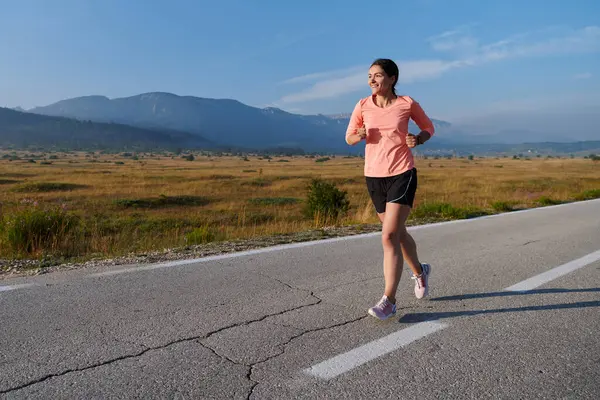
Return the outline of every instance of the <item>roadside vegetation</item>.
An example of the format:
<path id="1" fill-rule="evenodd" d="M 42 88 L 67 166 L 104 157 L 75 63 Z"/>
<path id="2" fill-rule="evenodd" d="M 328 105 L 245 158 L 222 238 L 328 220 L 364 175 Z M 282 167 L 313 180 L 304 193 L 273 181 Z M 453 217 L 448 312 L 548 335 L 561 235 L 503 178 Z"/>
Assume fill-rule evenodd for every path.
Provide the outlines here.
<path id="1" fill-rule="evenodd" d="M 362 174 L 363 160 L 359 157 L 324 155 L 270 157 L 250 154 L 232 155 L 201 153 L 131 153 L 71 152 L 33 153 L 0 151 L 0 259 L 40 259 L 60 262 L 117 256 L 224 241 L 285 235 L 338 226 L 371 226 L 379 223 L 366 191 Z M 468 157 L 464 158 L 421 157 L 417 159 L 419 186 L 414 210 L 408 224 L 415 224 L 467 218 L 522 209 L 600 198 L 600 164 L 595 156 L 583 158 Z"/>

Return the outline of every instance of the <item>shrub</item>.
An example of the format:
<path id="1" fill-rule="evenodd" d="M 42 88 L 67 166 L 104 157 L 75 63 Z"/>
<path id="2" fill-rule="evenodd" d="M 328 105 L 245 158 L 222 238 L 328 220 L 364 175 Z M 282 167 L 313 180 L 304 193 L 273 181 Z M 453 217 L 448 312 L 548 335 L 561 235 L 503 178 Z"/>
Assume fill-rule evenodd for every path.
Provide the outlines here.
<path id="1" fill-rule="evenodd" d="M 74 216 L 68 214 L 66 210 L 61 207 L 43 209 L 33 206 L 16 212 L 5 217 L 0 226 L 0 235 L 4 244 L 2 247 L 6 248 L 14 254 L 35 254 L 41 252 L 64 252 L 69 243 L 65 243 L 68 235 L 78 224 L 78 219 Z"/>
<path id="2" fill-rule="evenodd" d="M 305 214 L 312 218 L 319 218 L 336 219 L 341 215 L 347 212 L 349 208 L 349 202 L 346 191 L 340 191 L 334 184 L 328 183 L 317 178 L 318 179 L 312 179 L 308 187 L 308 192 L 305 210 Z"/>
<path id="3" fill-rule="evenodd" d="M 328 157 L 322 157 L 317 159 L 316 158 L 315 162 L 325 162 L 330 160 L 330 158 Z"/>

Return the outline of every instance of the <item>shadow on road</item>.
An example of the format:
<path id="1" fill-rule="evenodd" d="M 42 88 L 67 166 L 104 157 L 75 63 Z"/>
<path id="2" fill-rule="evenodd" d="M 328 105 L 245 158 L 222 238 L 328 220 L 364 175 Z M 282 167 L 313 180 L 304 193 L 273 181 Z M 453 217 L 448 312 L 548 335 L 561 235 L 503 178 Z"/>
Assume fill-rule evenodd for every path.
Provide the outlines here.
<path id="1" fill-rule="evenodd" d="M 413 323 L 457 317 L 466 316 L 470 316 L 486 314 L 505 313 L 515 312 L 534 311 L 584 308 L 600 306 L 600 301 L 587 301 L 585 302 L 580 302 L 564 304 L 556 304 L 536 306 L 531 306 L 508 308 L 464 311 L 434 312 L 428 313 L 413 313 L 402 316 L 399 320 L 400 323 Z"/>
<path id="2" fill-rule="evenodd" d="M 448 301 L 463 300 L 484 298 L 491 297 L 499 297 L 520 295 L 541 294 L 571 293 L 600 292 L 600 288 L 571 289 L 555 288 L 549 288 L 547 289 L 541 289 L 525 291 L 504 291 L 500 292 L 478 293 L 458 295 L 448 296 L 443 297 L 431 298 L 430 301 Z"/>

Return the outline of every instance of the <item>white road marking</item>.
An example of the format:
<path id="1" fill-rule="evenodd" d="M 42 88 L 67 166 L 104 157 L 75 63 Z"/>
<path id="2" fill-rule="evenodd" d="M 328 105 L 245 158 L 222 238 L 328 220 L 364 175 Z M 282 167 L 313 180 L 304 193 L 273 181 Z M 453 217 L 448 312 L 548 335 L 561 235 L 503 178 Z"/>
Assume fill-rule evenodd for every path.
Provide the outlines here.
<path id="1" fill-rule="evenodd" d="M 24 284 L 20 284 L 4 286 L 0 286 L 0 292 L 15 290 L 29 287 L 36 286 L 36 284 L 32 283 L 28 283 Z"/>
<path id="2" fill-rule="evenodd" d="M 540 286 L 557 278 L 572 272 L 596 261 L 600 260 L 600 249 L 583 257 L 569 262 L 530 278 L 504 289 L 506 291 L 514 291 L 514 292 L 531 290 Z"/>
<path id="3" fill-rule="evenodd" d="M 417 340 L 447 327 L 449 325 L 436 321 L 429 321 L 419 323 L 376 340 L 322 362 L 304 370 L 304 373 L 323 379 L 328 380 L 336 377 L 357 367 L 407 345 Z"/>
<path id="4" fill-rule="evenodd" d="M 449 326 L 437 320 L 422 322 L 401 330 L 329 359 L 304 370 L 303 373 L 327 380 L 334 378 L 359 366 L 396 350 L 410 343 Z M 563 264 L 543 273 L 527 279 L 505 289 L 505 291 L 525 291 L 533 289 L 562 276 L 600 260 L 600 249 L 580 258 Z"/>

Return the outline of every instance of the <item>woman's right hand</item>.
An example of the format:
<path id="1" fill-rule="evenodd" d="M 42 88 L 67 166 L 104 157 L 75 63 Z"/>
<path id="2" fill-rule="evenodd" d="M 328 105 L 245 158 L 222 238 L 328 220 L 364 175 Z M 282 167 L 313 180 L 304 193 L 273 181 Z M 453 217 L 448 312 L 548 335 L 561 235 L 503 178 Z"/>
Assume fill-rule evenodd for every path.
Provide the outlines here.
<path id="1" fill-rule="evenodd" d="M 367 134 L 366 132 L 366 128 L 364 127 L 362 127 L 357 129 L 356 133 L 361 139 L 361 140 L 366 138 Z"/>

